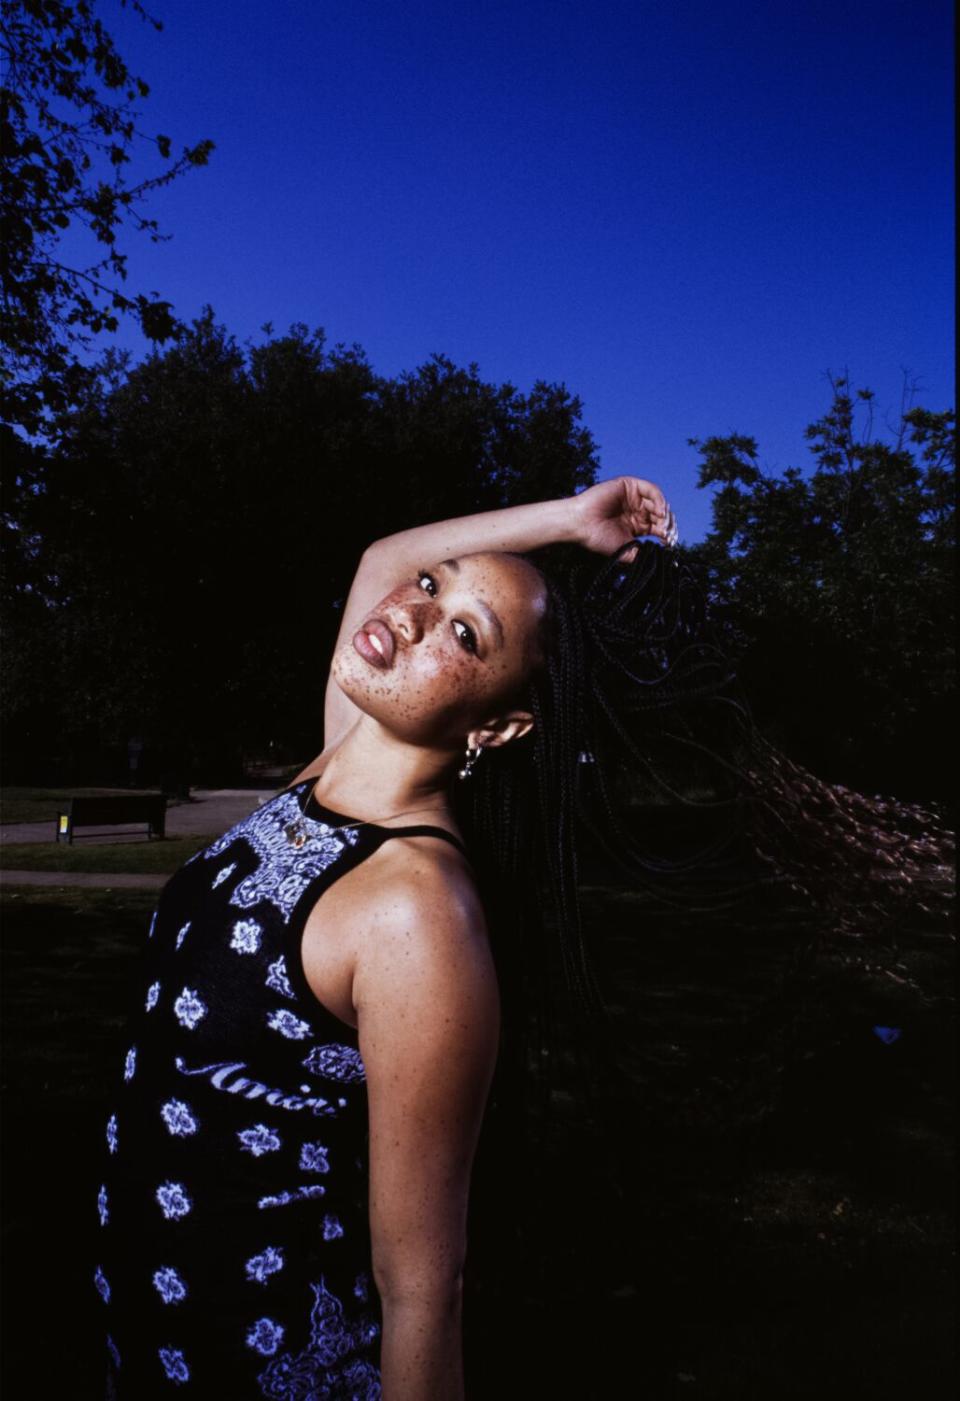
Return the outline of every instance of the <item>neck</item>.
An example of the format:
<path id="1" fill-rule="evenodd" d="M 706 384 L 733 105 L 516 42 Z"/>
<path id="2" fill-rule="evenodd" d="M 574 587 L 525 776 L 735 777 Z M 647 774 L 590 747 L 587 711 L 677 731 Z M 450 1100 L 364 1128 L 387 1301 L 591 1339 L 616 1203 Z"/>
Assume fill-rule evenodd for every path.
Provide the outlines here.
<path id="1" fill-rule="evenodd" d="M 315 793 L 317 801 L 337 812 L 349 813 L 358 819 L 372 820 L 426 808 L 421 815 L 425 821 L 429 812 L 451 816 L 452 756 L 448 750 L 433 749 L 408 743 L 391 734 L 369 716 L 362 716 L 332 749 L 324 751 L 306 772 L 316 780 Z"/>

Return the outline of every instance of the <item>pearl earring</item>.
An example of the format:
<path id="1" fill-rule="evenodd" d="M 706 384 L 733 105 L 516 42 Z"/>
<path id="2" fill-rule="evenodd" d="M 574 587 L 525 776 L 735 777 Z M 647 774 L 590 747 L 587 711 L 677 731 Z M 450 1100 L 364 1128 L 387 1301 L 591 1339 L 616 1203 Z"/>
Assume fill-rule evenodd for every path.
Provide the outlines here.
<path id="1" fill-rule="evenodd" d="M 477 747 L 468 746 L 466 752 L 467 756 L 465 766 L 458 771 L 458 778 L 462 780 L 467 779 L 471 775 L 473 767 L 483 747 L 478 745 Z"/>

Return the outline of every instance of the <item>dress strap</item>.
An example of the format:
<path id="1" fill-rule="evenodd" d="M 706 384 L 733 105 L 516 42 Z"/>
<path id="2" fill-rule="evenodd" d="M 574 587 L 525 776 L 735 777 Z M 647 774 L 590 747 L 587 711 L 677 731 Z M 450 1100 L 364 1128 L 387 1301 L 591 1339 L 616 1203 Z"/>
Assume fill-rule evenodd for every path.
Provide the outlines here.
<path id="1" fill-rule="evenodd" d="M 437 836 L 447 840 L 452 843 L 469 859 L 469 854 L 461 841 L 451 833 L 438 826 L 427 824 L 416 824 L 400 827 L 380 828 L 384 835 L 384 839 L 399 835 L 411 836 L 418 835 L 426 835 Z"/>
<path id="2" fill-rule="evenodd" d="M 384 840 L 395 835 L 429 835 L 438 836 L 454 844 L 470 862 L 469 853 L 461 841 L 451 833 L 438 826 L 430 824 L 417 824 L 398 827 L 387 827 L 371 822 L 357 824 L 357 819 L 338 813 L 318 803 L 311 795 L 306 805 L 307 812 L 311 807 L 324 815 L 324 820 L 335 818 L 342 818 L 347 825 L 356 825 L 364 830 L 382 833 Z M 275 798 L 296 792 L 302 793 L 305 787 L 312 789 L 316 781 L 316 775 L 305 780 L 301 778 L 278 793 Z"/>

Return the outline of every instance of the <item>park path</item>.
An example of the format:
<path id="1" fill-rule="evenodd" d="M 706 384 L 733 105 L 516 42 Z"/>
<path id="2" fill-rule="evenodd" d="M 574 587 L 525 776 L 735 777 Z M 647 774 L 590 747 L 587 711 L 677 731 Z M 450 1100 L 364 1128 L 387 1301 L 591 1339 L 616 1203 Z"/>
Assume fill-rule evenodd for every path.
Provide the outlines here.
<path id="1" fill-rule="evenodd" d="M 212 838 L 221 834 L 280 790 L 273 788 L 261 790 L 242 789 L 192 790 L 191 801 L 167 808 L 165 835 L 172 837 L 208 835 Z M 106 872 L 42 870 L 21 870 L 7 868 L 2 873 L 2 885 L 7 886 L 26 886 L 160 889 L 173 873 Z M 18 844 L 40 842 L 54 844 L 55 824 L 52 818 L 42 822 L 5 824 L 0 825 L 0 846 L 9 847 Z M 146 840 L 142 832 L 116 831 L 108 827 L 91 827 L 75 840 L 74 846 L 127 842 L 142 842 Z M 15 852 L 9 852 L 10 858 L 15 859 Z"/>
<path id="2" fill-rule="evenodd" d="M 67 871 L 5 869 L 0 875 L 0 886 L 84 887 L 91 888 L 161 889 L 170 878 L 171 873 L 107 873 Z"/>

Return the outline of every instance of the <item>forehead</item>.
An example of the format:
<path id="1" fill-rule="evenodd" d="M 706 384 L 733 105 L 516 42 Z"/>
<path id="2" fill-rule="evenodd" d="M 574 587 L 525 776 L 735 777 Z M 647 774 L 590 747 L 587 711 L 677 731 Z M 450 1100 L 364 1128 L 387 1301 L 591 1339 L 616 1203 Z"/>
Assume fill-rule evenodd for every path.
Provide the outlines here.
<path id="1" fill-rule="evenodd" d="M 464 554 L 438 561 L 451 580 L 467 587 L 486 587 L 498 590 L 501 598 L 516 596 L 520 602 L 543 591 L 543 581 L 539 573 L 528 561 L 508 552 L 489 551 Z"/>

